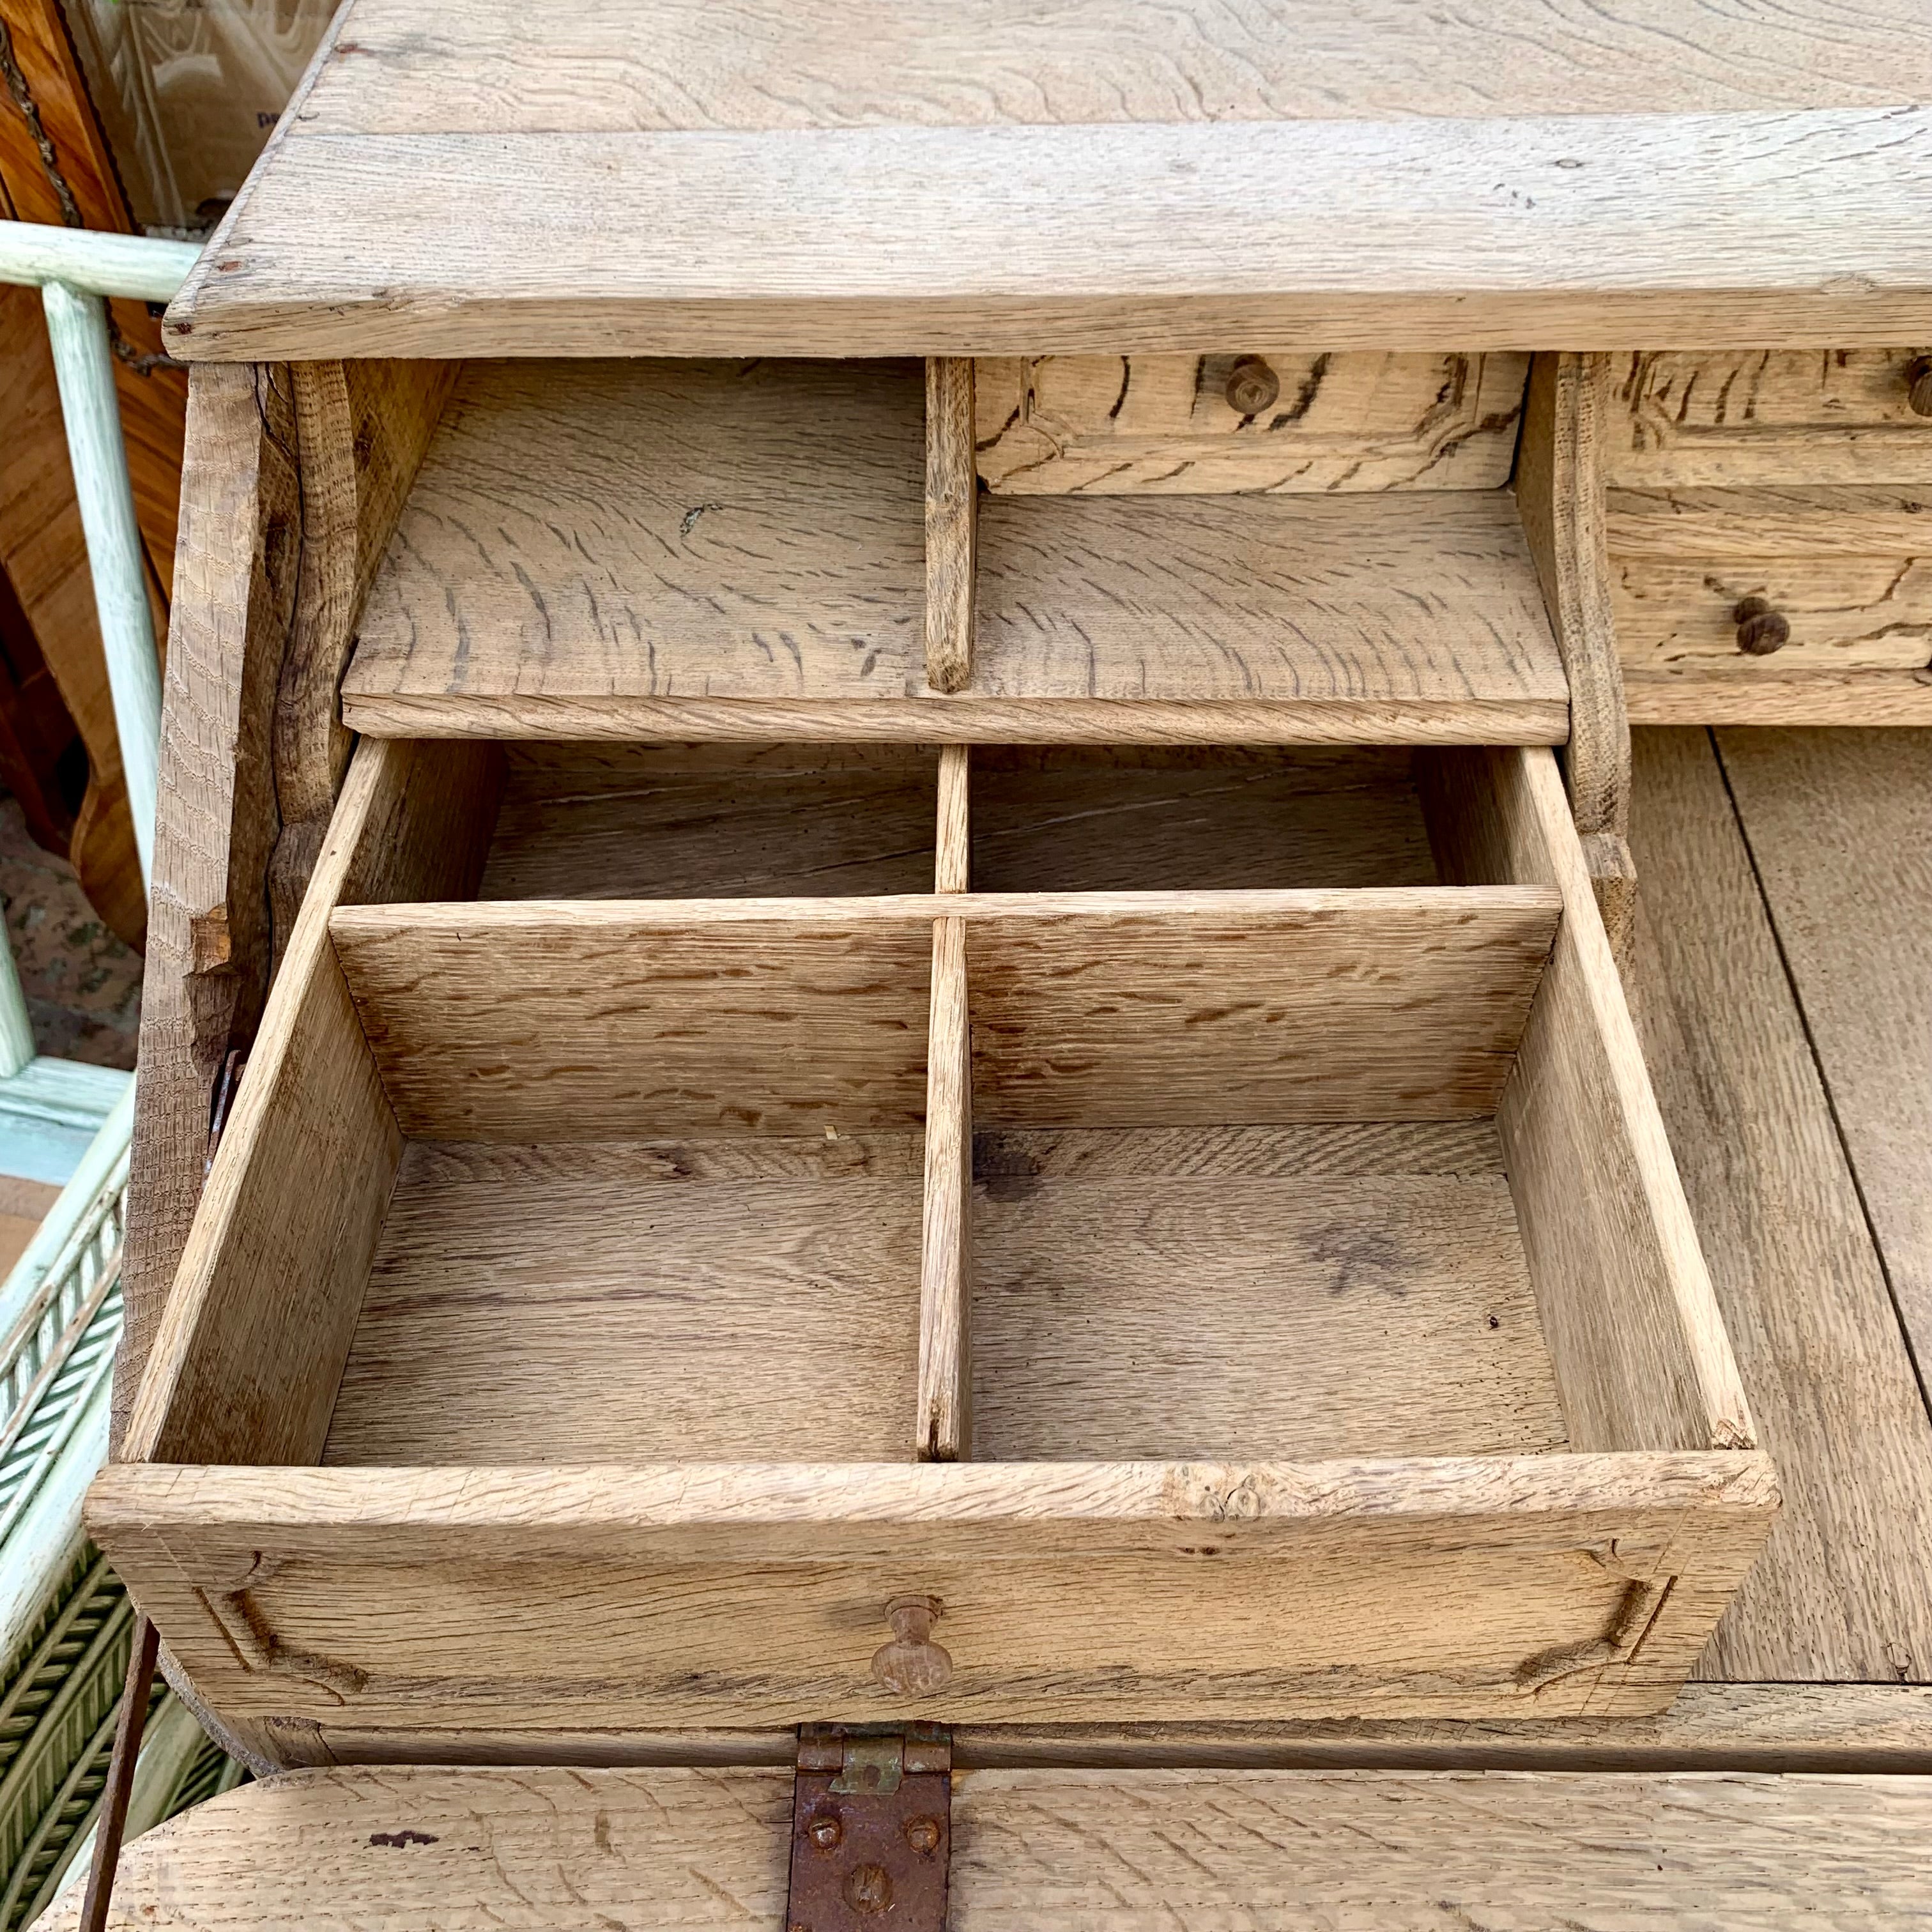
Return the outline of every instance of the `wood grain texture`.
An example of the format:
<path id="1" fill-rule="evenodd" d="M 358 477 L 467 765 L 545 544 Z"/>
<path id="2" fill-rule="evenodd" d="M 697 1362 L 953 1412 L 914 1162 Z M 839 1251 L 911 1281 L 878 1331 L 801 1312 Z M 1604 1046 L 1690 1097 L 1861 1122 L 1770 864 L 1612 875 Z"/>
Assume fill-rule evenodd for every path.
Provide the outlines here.
<path id="1" fill-rule="evenodd" d="M 1918 350 L 1910 348 L 1838 346 L 1810 350 L 1771 349 L 1650 350 L 1613 358 L 1611 410 L 1604 445 L 1606 478 L 1612 486 L 1648 488 L 1798 484 L 1924 486 L 1932 477 L 1932 424 L 1910 410 L 1909 369 Z M 1910 342 L 1918 332 L 1908 328 L 1898 339 Z"/>
<path id="2" fill-rule="evenodd" d="M 980 514 L 976 638 L 960 694 L 943 703 L 925 674 L 919 376 L 907 365 L 761 363 L 478 364 L 462 376 L 374 589 L 344 693 L 345 716 L 361 726 L 436 734 L 485 705 L 610 714 L 627 735 L 674 734 L 783 736 L 788 717 L 808 736 L 1004 736 L 1033 699 L 1108 705 L 1084 728 L 1049 705 L 1035 731 L 1163 736 L 1173 725 L 1139 709 L 1192 699 L 1341 714 L 1336 730 L 1377 737 L 1376 714 L 1396 710 L 1460 734 L 1482 715 L 1490 737 L 1561 736 L 1568 692 L 1522 535 L 1500 493 L 1438 493 L 1419 511 L 1348 500 L 1001 502 Z M 963 593 L 973 578 L 963 550 L 943 580 Z M 1246 713 L 1215 721 L 1224 740 L 1246 735 Z M 961 533 L 944 519 L 934 558 Z"/>
<path id="3" fill-rule="evenodd" d="M 1784 726 L 1932 724 L 1932 674 L 1924 671 L 1815 672 L 1776 680 L 1738 676 L 1726 670 L 1679 668 L 1660 672 L 1626 673 L 1627 703 L 1633 723 L 1644 724 L 1738 724 Z"/>
<path id="4" fill-rule="evenodd" d="M 322 1460 L 334 1464 L 490 1466 L 554 1461 L 888 1460 L 909 1458 L 917 1346 L 918 1151 L 820 1141 L 796 1147 L 762 1138 L 724 1145 L 596 1144 L 526 1147 L 416 1143 L 407 1147 L 373 1262 Z"/>
<path id="5" fill-rule="evenodd" d="M 1886 731 L 1843 737 L 1816 733 L 1723 734 L 1718 746 L 1744 834 L 1898 1311 L 1922 1376 L 1932 1353 L 1932 1200 L 1928 1200 L 1924 1150 L 1932 1138 L 1932 974 L 1925 939 L 1932 891 L 1926 841 L 1932 832 L 1932 740 L 1922 732 Z M 1915 1676 L 1932 1667 L 1922 1645 L 1915 1653 Z"/>
<path id="6" fill-rule="evenodd" d="M 1744 839 L 1707 733 L 1643 731 L 1636 739 L 1638 784 L 1633 835 L 1642 875 L 1638 928 L 1630 974 L 1645 1054 L 1765 1447 L 1778 1463 L 1785 1502 L 1762 1560 L 1745 1582 L 1700 1670 L 1736 1679 L 1892 1682 L 1926 1676 L 1932 1649 L 1932 1606 L 1924 1588 L 1924 1552 L 1932 1538 L 1932 1431 L 1793 992 Z M 1831 940 L 1834 969 L 1875 1039 L 1897 1007 L 1876 991 L 1886 975 L 1910 969 L 1918 941 L 1906 934 L 1881 948 L 1859 926 L 1877 910 L 1841 907 Z M 1842 872 L 1856 898 L 1860 842 L 1844 842 L 1850 809 L 1826 803 L 1803 782 L 1804 757 L 1750 764 L 1751 738 L 1740 746 L 1744 780 L 1762 770 L 1816 809 L 1798 840 L 1764 838 L 1768 855 L 1817 850 L 1819 868 Z M 1866 830 L 1888 868 L 1900 862 L 1896 815 L 1911 811 L 1918 788 L 1906 773 L 1892 772 L 1886 824 Z M 1825 759 L 1839 743 L 1875 771 L 1882 740 L 1784 740 Z M 1884 1055 L 1886 1091 L 1909 1091 L 1909 1052 Z M 1917 1211 L 1909 1190 L 1894 1211 Z"/>
<path id="7" fill-rule="evenodd" d="M 328 942 L 328 916 L 340 901 L 472 889 L 484 854 L 476 825 L 494 772 L 486 751 L 377 746 L 357 766 L 250 1053 L 249 1069 L 212 1165 L 152 1345 L 123 1443 L 130 1459 L 308 1463 L 318 1455 L 401 1150 L 401 1139 Z"/>
<path id="8" fill-rule="evenodd" d="M 973 660 L 977 486 L 974 457 L 974 364 L 970 358 L 933 358 L 926 362 L 925 552 L 926 555 L 925 667 L 927 682 L 935 690 L 950 693 L 963 689 L 970 680 Z"/>
<path id="9" fill-rule="evenodd" d="M 1041 1767 L 1417 1769 L 1913 1773 L 1932 1769 L 1932 1690 L 1922 1687 L 1824 1684 L 1717 1684 L 1691 1682 L 1666 1711 L 1650 1718 L 1537 1721 L 1347 1720 L 1194 1726 L 1172 1724 L 956 1728 L 953 1759 L 958 1768 L 1035 1768 Z M 427 1739 L 418 1750 L 408 1738 L 327 1731 L 324 1736 L 340 1762 L 625 1762 L 598 1752 L 596 1739 L 530 1738 L 520 1757 L 500 1750 L 494 1759 L 436 1756 L 435 1748 L 460 1749 L 455 1740 Z M 785 1762 L 782 1750 L 766 1761 L 752 1758 L 764 1741 L 746 1738 L 736 1762 Z M 710 1762 L 695 1749 L 682 1762 Z M 672 1762 L 639 1755 L 636 1762 Z"/>
<path id="10" fill-rule="evenodd" d="M 965 1932 L 1010 1932 L 1012 1928 L 1197 1928 L 1233 1916 L 1270 1932 L 1321 1918 L 1455 1932 L 1476 1922 L 1505 1932 L 1596 1922 L 1610 1899 L 1621 1926 L 1676 1928 L 1700 1912 L 1768 1928 L 1854 1921 L 1882 1932 L 1917 1923 L 1930 1797 L 1916 1779 L 1770 1776 L 1031 1769 L 955 1772 L 949 1920 Z M 313 1918 L 474 1932 L 518 1922 L 651 1929 L 700 1922 L 730 1932 L 767 1926 L 785 1906 L 793 1780 L 787 1770 L 731 1768 L 476 1770 L 395 1768 L 299 1772 L 224 1795 L 148 1833 L 127 1849 L 110 1926 L 267 1928 L 278 1910 L 251 1901 L 279 1897 Z M 51 1932 L 71 1932 L 72 1903 L 47 1919 Z"/>
<path id="11" fill-rule="evenodd" d="M 1546 752 L 1440 754 L 1422 768 L 1438 861 L 1449 878 L 1537 880 L 1558 887 L 1564 908 L 1557 940 L 1496 1117 L 1570 1441 L 1577 1449 L 1747 1447 L 1754 1441 L 1750 1413 L 1552 758 Z"/>
<path id="12" fill-rule="evenodd" d="M 530 362 L 472 365 L 459 379 L 372 592 L 346 693 L 358 697 L 454 693 L 841 699 L 904 694 L 922 681 L 922 420 L 920 371 L 912 365 L 602 362 L 570 366 Z"/>
<path id="13" fill-rule="evenodd" d="M 1924 556 L 1760 555 L 1700 559 L 1632 556 L 1617 559 L 1612 579 L 1618 652 L 1631 671 L 1687 668 L 1706 680 L 1728 677 L 1753 683 L 1779 682 L 1813 674 L 1877 669 L 1922 671 L 1932 661 L 1932 548 Z M 1740 651 L 1735 610 L 1741 599 L 1763 597 L 1789 621 L 1790 640 L 1768 657 L 1754 657 Z"/>
<path id="14" fill-rule="evenodd" d="M 1310 1130 L 1249 1132 L 1226 1166 L 1226 1130 L 1142 1135 L 1143 1158 L 1130 1166 L 1120 1148 L 1083 1162 L 1076 1144 L 1113 1135 L 1065 1135 L 1026 1158 L 1006 1136 L 973 1193 L 975 1455 L 986 1460 L 1515 1454 L 1564 1448 L 1563 1424 L 1504 1176 L 1493 1145 L 1464 1171 L 1414 1172 L 1406 1164 L 1408 1128 L 1382 1128 L 1379 1157 L 1343 1174 L 1302 1172 L 1295 1157 Z"/>
<path id="15" fill-rule="evenodd" d="M 1454 492 L 1406 496 L 989 499 L 980 516 L 978 630 L 972 692 L 986 697 L 1096 699 L 1502 699 L 1546 704 L 1568 693 L 1522 530 L 1502 492 Z"/>
<path id="16" fill-rule="evenodd" d="M 109 1468 L 89 1493 L 89 1526 L 184 1668 L 224 1718 L 445 1727 L 703 1728 L 921 1714 L 940 1721 L 1033 1722 L 1306 1716 L 1552 1715 L 1663 1708 L 1761 1539 L 1775 1491 L 1762 1456 L 1556 1456 L 1289 1464 L 598 1465 L 491 1470 Z M 942 1696 L 911 1704 L 882 1691 L 869 1667 L 890 1598 L 911 1590 L 940 1598 L 956 1675 Z M 1220 1552 L 1204 1590 L 1204 1551 Z"/>
<path id="17" fill-rule="evenodd" d="M 354 740 L 339 716 L 338 694 L 370 586 L 455 375 L 454 364 L 362 360 L 299 363 L 291 369 L 302 464 L 302 554 L 292 620 L 276 696 L 273 756 L 282 827 L 271 864 L 270 886 L 280 957 L 321 848 Z"/>
<path id="18" fill-rule="evenodd" d="M 1530 378 L 1515 477 L 1517 503 L 1570 690 L 1571 730 L 1563 762 L 1566 784 L 1579 834 L 1628 834 L 1630 747 L 1612 610 L 1600 461 L 1606 376 L 1606 358 L 1546 353 L 1537 359 Z"/>
<path id="19" fill-rule="evenodd" d="M 724 28 L 701 0 L 656 0 L 642 11 L 619 0 L 590 0 L 554 28 L 502 0 L 473 7 L 461 34 L 440 32 L 409 0 L 360 0 L 350 22 L 355 50 L 322 69 L 304 107 L 316 132 L 767 128 L 900 123 L 926 125 L 1367 118 L 1510 111 L 1576 114 L 1900 104 L 1924 99 L 1932 69 L 1907 31 L 1918 18 L 1901 0 L 1844 13 L 1684 15 L 1664 0 L 1629 0 L 1582 31 L 1540 0 L 1504 0 L 1478 20 L 1448 14 L 1419 18 L 1384 0 L 1246 0 L 1234 8 L 1173 9 L 1119 0 L 1044 16 L 1024 0 L 996 0 L 965 15 L 937 0 L 916 0 L 883 18 L 861 0 L 758 1 Z"/>
<path id="20" fill-rule="evenodd" d="M 1553 906 L 1542 892 L 1388 890 L 1332 895 L 1283 892 L 1231 898 L 1150 896 L 1036 901 L 1069 915 L 974 920 L 967 932 L 976 1118 L 988 1125 L 1118 1126 L 1453 1117 L 1492 1111 L 1550 944 Z"/>
<path id="21" fill-rule="evenodd" d="M 938 757 L 933 890 L 938 892 L 971 890 L 974 853 L 972 835 L 972 752 L 965 746 L 942 747 Z"/>
<path id="22" fill-rule="evenodd" d="M 924 1460 L 952 1461 L 972 1454 L 974 1204 L 971 1031 L 964 921 L 946 917 L 933 923 L 931 1023 L 928 1039 L 923 1234 L 919 1326 L 919 1389 L 914 1438 Z"/>
<path id="23" fill-rule="evenodd" d="M 1280 357 L 1268 364 L 1281 392 L 1271 408 L 1244 414 L 1228 399 L 1236 355 L 1005 358 L 979 363 L 976 403 L 979 472 L 991 491 L 1007 494 L 1203 494 L 1498 488 L 1508 480 L 1521 415 L 1528 358 L 1521 355 L 1334 355 L 1324 352 Z"/>
<path id="24" fill-rule="evenodd" d="M 981 699 L 973 696 L 868 700 L 862 706 L 836 699 L 760 701 L 692 698 L 564 698 L 520 693 L 362 695 L 345 689 L 342 716 L 352 729 L 373 736 L 596 741 L 703 738 L 715 741 L 768 743 L 800 740 L 852 743 L 1161 744 L 1172 746 L 1560 744 L 1568 734 L 1569 710 L 1565 698 L 1409 698 L 1332 694 L 1288 699 L 1229 701 Z"/>
<path id="25" fill-rule="evenodd" d="M 680 1132 L 906 1131 L 922 1118 L 932 920 L 966 918 L 976 1087 L 988 1122 L 1032 1125 L 1220 1124 L 1236 1117 L 1275 1120 L 1486 1114 L 1494 1105 L 1551 940 L 1558 901 L 1546 887 L 1240 894 L 952 894 L 856 899 L 550 902 L 344 906 L 330 921 L 336 950 L 397 1115 L 412 1138 L 592 1139 Z"/>
<path id="26" fill-rule="evenodd" d="M 1922 554 L 1932 552 L 1932 503 L 1907 486 L 1814 485 L 1781 480 L 1736 486 L 1616 488 L 1606 491 L 1606 526 L 1610 548 L 1619 557 L 1756 559 L 1790 554 L 1810 559 Z"/>
<path id="27" fill-rule="evenodd" d="M 1204 343 L 1286 349 L 1516 349 L 1536 340 L 1607 350 L 1670 340 L 1732 346 L 1909 342 L 1922 322 L 1932 266 L 1912 209 L 1932 135 L 1932 112 L 1916 105 L 1658 113 L 1642 112 L 1443 115 L 1438 104 L 1414 118 L 922 126 L 894 124 L 740 129 L 502 131 L 326 131 L 302 124 L 260 166 L 174 305 L 165 337 L 178 355 L 226 360 L 372 356 L 1024 355 L 1196 350 Z M 550 189 L 540 207 L 526 190 L 539 170 Z"/>
<path id="28" fill-rule="evenodd" d="M 1022 747 L 979 746 L 971 752 L 973 874 L 981 890 L 1001 892 L 1430 886 L 1439 883 L 1406 750 L 1379 747 L 1292 750 L 1252 747 Z"/>
<path id="29" fill-rule="evenodd" d="M 485 899 L 730 897 L 924 892 L 932 886 L 935 860 L 935 753 L 919 746 L 536 743 L 506 746 L 505 785 L 478 896 Z"/>
<path id="30" fill-rule="evenodd" d="M 142 994 L 140 1081 L 132 1151 L 123 1283 L 125 1318 L 113 1384 L 114 1440 L 120 1442 L 202 1191 L 214 1085 L 229 1048 L 253 1035 L 268 993 L 272 945 L 266 873 L 279 825 L 270 748 L 276 682 L 290 622 L 298 566 L 300 504 L 292 395 L 285 370 L 208 370 L 193 380 L 183 470 L 179 547 L 164 692 L 149 931 Z"/>
<path id="31" fill-rule="evenodd" d="M 484 903 L 344 908 L 331 923 L 335 947 L 392 1104 L 410 1138 L 512 1141 L 598 1140 L 671 1134 L 914 1131 L 924 1118 L 932 916 L 928 898 Z"/>

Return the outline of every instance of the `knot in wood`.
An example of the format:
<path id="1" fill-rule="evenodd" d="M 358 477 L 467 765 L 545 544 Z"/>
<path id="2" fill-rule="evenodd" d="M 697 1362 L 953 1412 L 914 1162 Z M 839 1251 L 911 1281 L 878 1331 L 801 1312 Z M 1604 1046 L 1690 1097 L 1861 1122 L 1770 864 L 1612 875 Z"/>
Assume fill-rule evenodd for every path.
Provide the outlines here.
<path id="1" fill-rule="evenodd" d="M 1244 416 L 1254 416 L 1272 407 L 1279 398 L 1280 385 L 1278 376 L 1265 359 L 1252 356 L 1238 358 L 1229 373 L 1226 392 L 1227 403 L 1237 413 Z"/>
<path id="2" fill-rule="evenodd" d="M 1737 628 L 1737 643 L 1739 651 L 1755 656 L 1767 656 L 1784 646 L 1790 640 L 1790 628 L 1787 620 L 1761 596 L 1752 596 L 1739 601 L 1731 614 Z"/>
<path id="3" fill-rule="evenodd" d="M 892 1640 L 879 1648 L 872 1658 L 872 1672 L 882 1688 L 901 1696 L 929 1696 L 944 1688 L 950 1681 L 953 1667 L 950 1654 L 930 1639 L 931 1624 L 944 1612 L 940 1600 L 928 1596 L 904 1596 L 892 1599 L 886 1606 L 886 1619 L 894 1634 Z"/>

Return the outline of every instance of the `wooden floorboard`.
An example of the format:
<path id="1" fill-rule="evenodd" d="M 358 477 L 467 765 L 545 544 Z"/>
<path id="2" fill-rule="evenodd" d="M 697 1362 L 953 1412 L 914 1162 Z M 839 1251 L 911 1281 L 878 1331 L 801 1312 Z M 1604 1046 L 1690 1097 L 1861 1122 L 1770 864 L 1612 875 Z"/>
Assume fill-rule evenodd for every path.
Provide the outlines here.
<path id="1" fill-rule="evenodd" d="M 1235 1925 L 1270 1932 L 1318 1925 L 1437 1932 L 1543 1932 L 1548 1928 L 1922 1926 L 1932 1784 L 1917 1778 L 1058 1769 L 956 1772 L 951 1790 L 948 1924 L 960 1932 L 1196 1932 Z M 128 1849 L 111 1925 L 162 1928 L 380 1923 L 395 1932 L 496 1932 L 498 1928 L 711 1928 L 714 1932 L 760 1932 L 784 1922 L 793 1798 L 789 1770 L 714 1767 L 588 1771 L 374 1768 L 302 1772 L 227 1794 L 149 1833 Z M 74 1894 L 48 1925 L 70 1932 L 78 1900 Z"/>
<path id="2" fill-rule="evenodd" d="M 1727 1679 L 1904 1682 L 1932 1678 L 1932 1432 L 1822 1084 L 1708 732 L 1687 730 L 1636 734 L 1633 842 L 1640 880 L 1640 920 L 1630 977 L 1646 1055 L 1760 1432 L 1780 1470 L 1786 1502 L 1766 1553 L 1744 1585 L 1704 1659 L 1702 1675 Z M 1820 932 L 1820 971 L 1828 944 L 1848 1013 L 1869 997 L 1864 950 Z M 1896 955 L 1926 957 L 1925 943 L 1898 932 L 1888 941 Z"/>
<path id="3" fill-rule="evenodd" d="M 1932 1366 L 1932 730 L 1723 730 L 1718 748 L 1894 1299 L 1923 1376 Z"/>

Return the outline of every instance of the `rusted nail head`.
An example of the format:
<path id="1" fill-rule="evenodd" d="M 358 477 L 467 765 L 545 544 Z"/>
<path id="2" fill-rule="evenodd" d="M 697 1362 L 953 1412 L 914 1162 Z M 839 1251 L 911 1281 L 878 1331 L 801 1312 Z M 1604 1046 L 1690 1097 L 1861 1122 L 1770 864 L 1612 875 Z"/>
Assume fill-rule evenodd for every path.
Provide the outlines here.
<path id="1" fill-rule="evenodd" d="M 936 1820 L 921 1815 L 907 1820 L 903 1828 L 907 1842 L 914 1851 L 921 1854 L 928 1854 L 936 1850 L 940 1840 L 940 1828 Z"/>
<path id="2" fill-rule="evenodd" d="M 1922 417 L 1932 418 L 1932 356 L 1922 356 L 1915 358 L 1907 368 L 1908 404 L 1913 412 Z"/>
<path id="3" fill-rule="evenodd" d="M 1775 652 L 1790 641 L 1790 629 L 1788 620 L 1762 596 L 1752 596 L 1739 601 L 1731 614 L 1736 626 L 1738 650 L 1749 656 L 1766 656 Z"/>
<path id="4" fill-rule="evenodd" d="M 880 1866 L 870 1863 L 856 1866 L 846 1878 L 842 1889 L 847 1903 L 854 1912 L 868 1916 L 882 1915 L 891 1909 L 894 1892 L 889 1874 Z"/>
<path id="5" fill-rule="evenodd" d="M 807 1834 L 813 1844 L 820 1850 L 829 1850 L 836 1848 L 843 1840 L 842 1823 L 836 1814 L 823 1812 L 814 1816 L 807 1826 Z"/>

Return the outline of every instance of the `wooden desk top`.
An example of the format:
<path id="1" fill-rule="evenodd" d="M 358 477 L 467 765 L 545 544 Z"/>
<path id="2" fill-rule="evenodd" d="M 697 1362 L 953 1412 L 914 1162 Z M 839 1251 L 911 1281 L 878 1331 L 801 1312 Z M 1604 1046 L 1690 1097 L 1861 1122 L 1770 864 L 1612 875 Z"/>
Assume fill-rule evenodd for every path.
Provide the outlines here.
<path id="1" fill-rule="evenodd" d="M 1446 10 L 1403 0 L 478 0 L 455 10 L 414 0 L 350 0 L 227 220 L 169 314 L 169 346 L 187 359 L 606 354 L 926 354 L 1290 346 L 1616 347 L 1918 342 L 1932 312 L 1932 50 L 1920 0 L 1739 0 L 1723 8 L 1645 0 L 1584 8 L 1532 0 Z"/>

